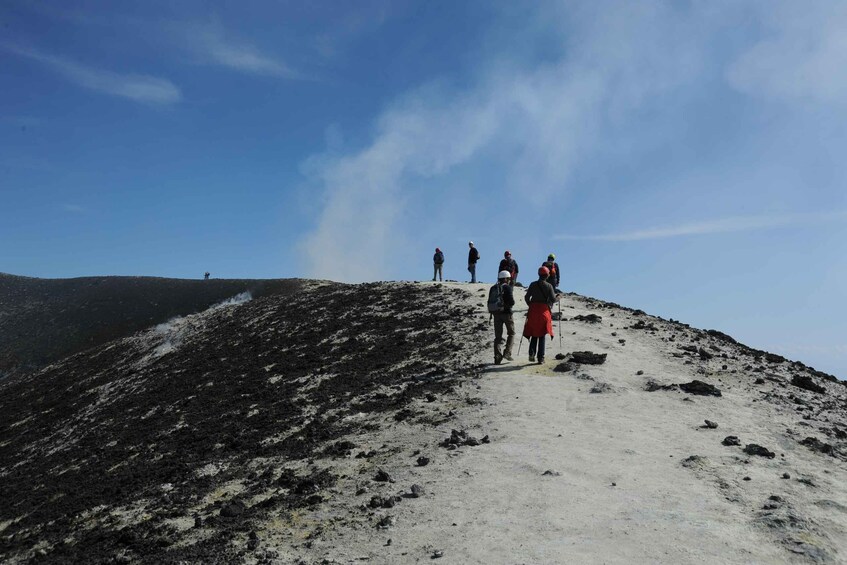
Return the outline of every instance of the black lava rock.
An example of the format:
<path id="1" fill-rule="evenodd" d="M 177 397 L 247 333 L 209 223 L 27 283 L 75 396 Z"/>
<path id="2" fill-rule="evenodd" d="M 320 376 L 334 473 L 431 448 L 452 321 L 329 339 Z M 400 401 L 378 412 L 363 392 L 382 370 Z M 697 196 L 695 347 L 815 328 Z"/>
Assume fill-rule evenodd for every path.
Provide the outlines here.
<path id="1" fill-rule="evenodd" d="M 764 447 L 757 444 L 749 444 L 744 447 L 744 452 L 750 455 L 760 456 L 772 459 L 775 457 L 775 453 L 771 451 Z"/>
<path id="2" fill-rule="evenodd" d="M 727 436 L 722 440 L 722 444 L 726 446 L 740 446 L 741 444 L 739 438 L 736 436 Z"/>
<path id="3" fill-rule="evenodd" d="M 222 507 L 220 511 L 220 515 L 224 517 L 231 518 L 237 517 L 244 513 L 245 509 L 245 505 L 240 501 L 232 501 Z"/>
<path id="4" fill-rule="evenodd" d="M 604 352 L 603 354 L 594 353 L 590 351 L 578 351 L 570 354 L 570 358 L 574 363 L 594 365 L 599 365 L 605 363 L 607 356 Z"/>
<path id="5" fill-rule="evenodd" d="M 721 397 L 721 392 L 717 387 L 699 380 L 694 380 L 688 383 L 679 384 L 679 388 L 685 392 L 696 395 Z"/>
<path id="6" fill-rule="evenodd" d="M 799 388 L 820 394 L 826 393 L 826 388 L 816 383 L 812 378 L 808 376 L 794 375 L 791 380 L 791 384 Z"/>
<path id="7" fill-rule="evenodd" d="M 709 429 L 715 429 L 719 428 L 717 423 L 707 419 L 703 421 L 705 422 L 703 427 Z"/>
<path id="8" fill-rule="evenodd" d="M 379 482 L 388 482 L 393 483 L 394 479 L 383 469 L 379 469 L 372 480 Z"/>
<path id="9" fill-rule="evenodd" d="M 602 321 L 602 317 L 595 314 L 590 314 L 586 315 L 578 315 L 572 318 L 572 320 L 581 321 L 589 323 L 598 323 Z"/>

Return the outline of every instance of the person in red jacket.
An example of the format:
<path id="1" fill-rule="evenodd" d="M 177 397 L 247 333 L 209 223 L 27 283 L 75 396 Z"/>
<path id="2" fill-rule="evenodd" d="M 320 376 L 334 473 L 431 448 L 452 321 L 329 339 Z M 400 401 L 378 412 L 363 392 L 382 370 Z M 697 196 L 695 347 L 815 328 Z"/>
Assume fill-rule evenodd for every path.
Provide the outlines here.
<path id="1" fill-rule="evenodd" d="M 539 279 L 530 284 L 525 295 L 525 300 L 529 307 L 529 310 L 523 331 L 523 337 L 529 338 L 529 362 L 536 362 L 536 352 L 538 364 L 543 363 L 545 355 L 545 341 L 547 335 L 553 336 L 552 309 L 556 299 L 553 287 L 547 280 L 550 274 L 546 267 L 542 266 L 538 271 Z"/>

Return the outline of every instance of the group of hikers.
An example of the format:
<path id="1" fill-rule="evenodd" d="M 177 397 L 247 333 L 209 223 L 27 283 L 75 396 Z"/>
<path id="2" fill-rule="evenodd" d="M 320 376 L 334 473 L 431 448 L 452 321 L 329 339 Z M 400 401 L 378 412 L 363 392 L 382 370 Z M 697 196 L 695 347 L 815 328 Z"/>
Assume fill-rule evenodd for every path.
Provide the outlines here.
<path id="1" fill-rule="evenodd" d="M 541 364 L 545 358 L 545 342 L 547 334 L 553 337 L 552 311 L 554 305 L 562 294 L 559 288 L 561 272 L 555 256 L 552 252 L 538 269 L 538 279 L 528 286 L 524 299 L 529 308 L 522 335 L 529 339 L 529 361 Z M 498 281 L 489 289 L 488 310 L 492 314 L 494 325 L 494 363 L 500 365 L 504 359 L 511 362 L 515 330 L 512 310 L 515 304 L 514 289 L 519 272 L 518 262 L 512 257 L 510 251 L 506 250 L 498 268 Z M 476 265 L 480 258 L 479 252 L 475 246 L 473 241 L 469 241 L 468 270 L 471 275 L 471 283 L 476 283 Z M 437 247 L 433 258 L 434 268 L 433 280 L 443 280 L 444 253 Z M 504 327 L 506 331 L 505 347 L 503 337 Z"/>

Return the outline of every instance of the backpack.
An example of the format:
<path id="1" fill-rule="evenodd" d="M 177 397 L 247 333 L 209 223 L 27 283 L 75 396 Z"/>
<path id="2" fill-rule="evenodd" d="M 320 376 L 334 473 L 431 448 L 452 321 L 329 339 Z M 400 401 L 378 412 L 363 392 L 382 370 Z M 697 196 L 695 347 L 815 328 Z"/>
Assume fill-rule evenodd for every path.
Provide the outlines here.
<path id="1" fill-rule="evenodd" d="M 488 309 L 489 313 L 499 313 L 503 312 L 505 307 L 503 297 L 502 290 L 499 283 L 492 286 L 489 291 L 488 300 Z"/>
<path id="2" fill-rule="evenodd" d="M 434 263 L 437 264 L 443 264 L 444 262 L 444 257 L 443 252 L 436 252 L 434 256 Z"/>

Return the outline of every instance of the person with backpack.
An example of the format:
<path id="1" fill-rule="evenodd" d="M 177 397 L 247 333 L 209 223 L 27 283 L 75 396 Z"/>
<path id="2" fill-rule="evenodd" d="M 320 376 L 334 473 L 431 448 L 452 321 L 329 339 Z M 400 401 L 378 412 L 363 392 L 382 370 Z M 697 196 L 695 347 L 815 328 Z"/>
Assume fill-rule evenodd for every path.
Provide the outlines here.
<path id="1" fill-rule="evenodd" d="M 519 270 L 517 262 L 512 257 L 510 251 L 506 250 L 504 253 L 504 259 L 502 259 L 499 265 L 498 271 L 508 271 L 510 274 L 510 286 L 514 287 L 514 286 L 517 281 L 517 277 Z"/>
<path id="2" fill-rule="evenodd" d="M 440 248 L 436 248 L 435 253 L 433 257 L 434 269 L 434 273 L 432 281 L 436 281 L 436 275 L 439 279 L 439 281 L 443 281 L 442 273 L 442 269 L 444 261 L 444 255 Z"/>
<path id="3" fill-rule="evenodd" d="M 476 265 L 480 258 L 479 252 L 475 247 L 473 241 L 469 241 L 468 270 L 471 274 L 471 283 L 476 283 Z"/>
<path id="4" fill-rule="evenodd" d="M 512 308 L 515 304 L 513 292 L 513 288 L 509 285 L 510 273 L 507 271 L 503 271 L 498 274 L 498 282 L 489 289 L 488 309 L 493 317 L 495 337 L 494 342 L 494 363 L 499 366 L 504 358 L 509 361 L 514 360 L 511 353 L 515 334 L 515 328 L 512 313 Z M 501 349 L 503 341 L 503 331 L 504 325 L 507 331 L 507 337 L 505 341 L 505 348 Z"/>
<path id="5" fill-rule="evenodd" d="M 546 266 L 541 266 L 538 270 L 539 279 L 530 284 L 525 295 L 525 300 L 529 307 L 529 310 L 523 331 L 523 337 L 529 338 L 529 362 L 536 362 L 536 352 L 538 364 L 544 363 L 545 351 L 545 339 L 548 334 L 553 338 L 552 309 L 556 300 L 554 288 L 547 280 L 550 274 Z"/>
<path id="6" fill-rule="evenodd" d="M 556 256 L 552 253 L 548 255 L 547 261 L 542 264 L 542 266 L 547 267 L 550 272 L 550 275 L 548 281 L 553 287 L 557 294 L 562 293 L 559 289 L 560 279 L 560 269 L 558 264 L 555 260 Z"/>

